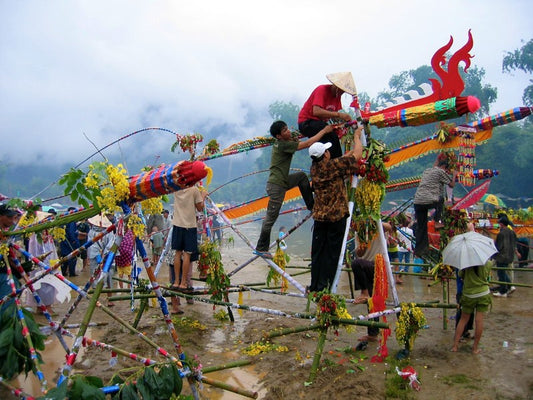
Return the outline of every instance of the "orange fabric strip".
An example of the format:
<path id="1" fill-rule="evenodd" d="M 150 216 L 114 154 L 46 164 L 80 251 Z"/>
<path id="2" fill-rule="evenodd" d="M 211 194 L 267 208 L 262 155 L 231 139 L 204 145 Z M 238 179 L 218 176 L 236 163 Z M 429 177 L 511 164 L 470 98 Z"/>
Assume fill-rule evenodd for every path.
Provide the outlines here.
<path id="1" fill-rule="evenodd" d="M 238 218 L 257 213 L 262 210 L 267 208 L 269 196 L 266 196 L 251 202 L 229 210 L 223 211 L 227 218 L 232 219 Z M 286 192 L 284 200 L 285 202 L 297 199 L 297 198 L 302 197 L 298 187 L 294 187 Z"/>
<path id="2" fill-rule="evenodd" d="M 460 148 L 460 136 L 455 136 L 446 142 L 442 143 L 436 139 L 416 144 L 413 145 L 401 150 L 390 154 L 390 160 L 384 164 L 388 168 L 409 160 L 420 157 L 429 153 L 446 150 L 456 150 Z M 480 145 L 492 137 L 492 129 L 481 131 L 474 134 L 476 143 Z"/>

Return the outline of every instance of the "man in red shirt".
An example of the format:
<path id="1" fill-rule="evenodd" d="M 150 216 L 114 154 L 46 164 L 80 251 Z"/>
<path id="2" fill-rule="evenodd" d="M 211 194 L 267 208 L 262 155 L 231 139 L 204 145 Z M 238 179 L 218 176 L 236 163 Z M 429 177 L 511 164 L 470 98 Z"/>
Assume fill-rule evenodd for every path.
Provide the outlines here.
<path id="1" fill-rule="evenodd" d="M 353 118 L 345 112 L 339 112 L 342 108 L 341 97 L 344 92 L 352 95 L 356 95 L 356 89 L 350 72 L 343 72 L 325 75 L 331 84 L 320 85 L 313 91 L 303 106 L 298 117 L 299 132 L 307 137 L 311 137 L 315 135 L 325 127 L 329 119 L 342 120 L 348 122 Z M 325 143 L 329 142 L 333 145 L 330 150 L 331 158 L 341 157 L 342 150 L 338 136 L 335 131 L 323 136 L 320 142 Z"/>

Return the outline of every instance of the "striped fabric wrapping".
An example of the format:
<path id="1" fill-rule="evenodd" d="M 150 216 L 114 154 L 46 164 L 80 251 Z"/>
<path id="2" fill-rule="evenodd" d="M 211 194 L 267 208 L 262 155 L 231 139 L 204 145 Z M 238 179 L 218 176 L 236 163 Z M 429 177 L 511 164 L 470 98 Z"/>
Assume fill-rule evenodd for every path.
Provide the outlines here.
<path id="1" fill-rule="evenodd" d="M 178 162 L 168 165 L 164 165 L 150 171 L 146 172 L 130 177 L 129 182 L 130 194 L 130 198 L 135 201 L 141 201 L 150 198 L 157 197 L 174 192 L 183 188 L 177 184 L 179 178 L 178 169 Z"/>
<path id="2" fill-rule="evenodd" d="M 532 107 L 517 107 L 504 112 L 502 112 L 467 124 L 479 130 L 484 130 L 503 125 L 522 119 L 530 115 L 532 111 Z"/>
<path id="3" fill-rule="evenodd" d="M 438 121 L 440 121 L 459 117 L 459 113 L 456 106 L 456 98 L 450 98 L 445 100 L 439 101 L 432 103 L 394 111 L 371 116 L 369 120 L 370 124 L 379 128 L 400 126 L 401 127 L 425 125 Z"/>

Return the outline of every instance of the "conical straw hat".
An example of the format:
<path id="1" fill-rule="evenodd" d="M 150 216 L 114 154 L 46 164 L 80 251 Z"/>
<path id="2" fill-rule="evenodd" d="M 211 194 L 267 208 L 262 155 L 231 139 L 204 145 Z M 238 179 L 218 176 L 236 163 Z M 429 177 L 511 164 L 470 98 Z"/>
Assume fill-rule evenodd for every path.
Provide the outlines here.
<path id="1" fill-rule="evenodd" d="M 88 219 L 88 222 L 93 225 L 98 227 L 105 228 L 106 228 L 112 225 L 108 218 L 99 214 Z"/>
<path id="2" fill-rule="evenodd" d="M 334 73 L 326 75 L 326 77 L 331 83 L 345 92 L 352 95 L 357 95 L 357 91 L 355 86 L 351 72 L 340 72 L 338 73 Z"/>

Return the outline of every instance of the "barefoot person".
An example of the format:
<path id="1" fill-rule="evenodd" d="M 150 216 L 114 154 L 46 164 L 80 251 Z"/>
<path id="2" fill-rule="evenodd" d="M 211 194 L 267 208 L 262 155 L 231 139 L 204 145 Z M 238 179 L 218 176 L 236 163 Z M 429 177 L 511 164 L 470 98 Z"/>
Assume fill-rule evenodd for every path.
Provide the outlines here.
<path id="1" fill-rule="evenodd" d="M 197 234 L 197 225 L 196 212 L 202 212 L 204 208 L 204 200 L 207 195 L 207 191 L 201 191 L 197 185 L 174 192 L 174 207 L 172 237 L 171 248 L 175 250 L 174 265 L 174 271 L 176 280 L 172 283 L 172 287 L 184 291 L 188 290 L 187 278 L 191 273 L 191 255 L 198 251 Z"/>
<path id="2" fill-rule="evenodd" d="M 483 319 L 491 304 L 491 299 L 488 280 L 494 262 L 489 260 L 485 265 L 470 267 L 459 271 L 459 275 L 464 281 L 462 294 L 460 302 L 462 311 L 460 319 L 455 331 L 454 342 L 452 349 L 453 353 L 458 350 L 459 342 L 470 317 L 475 311 L 475 320 L 474 340 L 472 352 L 476 354 L 480 353 L 479 344 L 483 330 Z"/>

